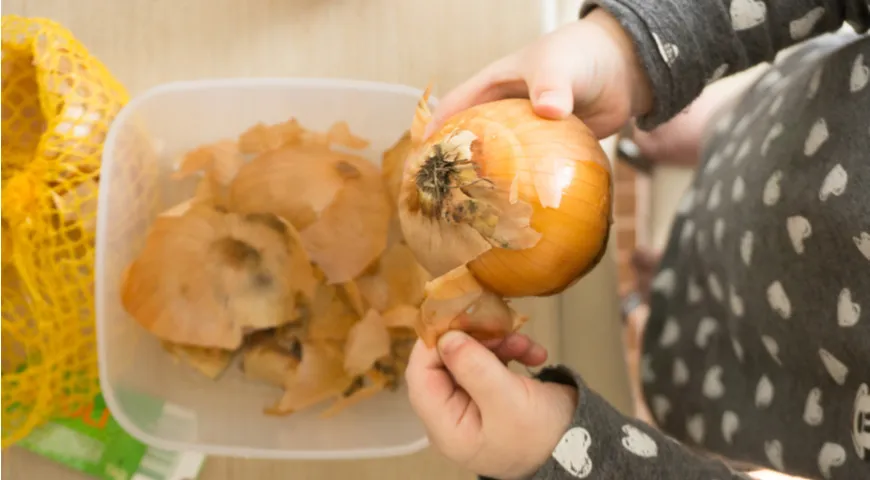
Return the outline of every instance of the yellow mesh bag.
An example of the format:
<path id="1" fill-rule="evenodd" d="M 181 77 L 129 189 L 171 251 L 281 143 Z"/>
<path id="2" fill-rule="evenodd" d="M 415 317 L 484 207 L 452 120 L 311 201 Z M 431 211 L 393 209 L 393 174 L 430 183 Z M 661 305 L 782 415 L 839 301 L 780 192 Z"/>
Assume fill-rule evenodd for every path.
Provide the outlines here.
<path id="1" fill-rule="evenodd" d="M 64 28 L 51 20 L 13 16 L 2 16 L 2 425 L 2 444 L 4 448 L 27 435 L 36 426 L 50 417 L 72 415 L 99 392 L 94 326 L 94 246 L 96 211 L 102 146 L 110 123 L 127 99 L 125 88 Z"/>

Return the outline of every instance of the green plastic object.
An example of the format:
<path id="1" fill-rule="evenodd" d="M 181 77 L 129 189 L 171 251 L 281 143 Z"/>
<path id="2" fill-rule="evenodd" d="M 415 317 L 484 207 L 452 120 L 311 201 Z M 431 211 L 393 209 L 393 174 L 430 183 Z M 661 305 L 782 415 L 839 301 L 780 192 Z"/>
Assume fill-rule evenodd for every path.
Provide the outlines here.
<path id="1" fill-rule="evenodd" d="M 204 455 L 192 452 L 175 452 L 156 449 L 140 442 L 125 432 L 113 418 L 102 397 L 99 393 L 92 403 L 69 417 L 55 419 L 37 428 L 27 437 L 19 442 L 18 446 L 95 478 L 103 480 L 197 480 L 205 459 Z M 164 406 L 155 400 L 156 413 Z"/>

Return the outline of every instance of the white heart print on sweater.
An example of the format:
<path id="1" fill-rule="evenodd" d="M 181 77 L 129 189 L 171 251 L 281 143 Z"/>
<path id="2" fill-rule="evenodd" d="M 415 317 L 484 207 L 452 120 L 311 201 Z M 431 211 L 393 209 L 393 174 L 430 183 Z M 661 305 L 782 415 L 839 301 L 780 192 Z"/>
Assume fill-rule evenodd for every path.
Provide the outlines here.
<path id="1" fill-rule="evenodd" d="M 732 411 L 725 411 L 723 414 L 721 424 L 721 430 L 723 437 L 728 444 L 732 444 L 734 435 L 740 426 L 740 421 L 738 415 Z"/>
<path id="2" fill-rule="evenodd" d="M 719 399 L 724 395 L 725 389 L 722 379 L 723 370 L 721 366 L 713 365 L 707 372 L 703 380 L 702 391 L 705 396 L 710 399 Z"/>
<path id="3" fill-rule="evenodd" d="M 736 203 L 741 202 L 745 195 L 745 182 L 741 176 L 737 176 L 733 182 L 731 195 L 732 201 Z"/>
<path id="4" fill-rule="evenodd" d="M 861 315 L 861 305 L 852 301 L 851 290 L 848 288 L 843 288 L 838 297 L 837 313 L 838 323 L 839 327 L 854 327 L 858 322 Z"/>
<path id="5" fill-rule="evenodd" d="M 757 408 L 767 408 L 772 402 L 775 392 L 773 384 L 767 376 L 763 375 L 756 386 L 755 399 L 755 404 Z"/>
<path id="6" fill-rule="evenodd" d="M 844 364 L 832 354 L 824 348 L 820 348 L 818 353 L 824 366 L 833 380 L 839 385 L 844 385 L 847 376 L 849 371 L 848 367 Z"/>
<path id="7" fill-rule="evenodd" d="M 836 196 L 842 195 L 846 189 L 848 181 L 848 174 L 841 164 L 836 164 L 829 172 L 823 180 L 819 193 L 819 200 L 823 202 L 827 200 L 831 195 Z"/>
<path id="8" fill-rule="evenodd" d="M 808 84 L 807 93 L 807 98 L 812 99 L 817 92 L 820 85 L 821 77 L 823 71 L 821 67 L 818 67 L 812 75 Z"/>
<path id="9" fill-rule="evenodd" d="M 632 425 L 625 424 L 622 428 L 624 435 L 621 441 L 624 448 L 630 452 L 640 457 L 647 458 L 656 457 L 658 452 L 657 445 L 653 439 L 648 435 Z"/>
<path id="10" fill-rule="evenodd" d="M 695 223 L 691 220 L 686 220 L 683 225 L 680 235 L 680 239 L 681 243 L 687 244 L 693 237 L 695 229 Z"/>
<path id="11" fill-rule="evenodd" d="M 780 183 L 783 175 L 782 171 L 777 170 L 771 174 L 767 181 L 763 190 L 762 200 L 765 205 L 772 206 L 778 202 L 781 192 Z"/>
<path id="12" fill-rule="evenodd" d="M 732 285 L 729 289 L 729 303 L 732 313 L 736 316 L 741 318 L 744 314 L 744 304 L 742 299 L 736 292 Z"/>
<path id="13" fill-rule="evenodd" d="M 865 232 L 861 232 L 860 236 L 853 237 L 853 240 L 856 246 L 863 256 L 870 262 L 870 233 Z"/>
<path id="14" fill-rule="evenodd" d="M 762 156 L 766 156 L 769 150 L 771 143 L 783 133 L 784 129 L 783 125 L 780 123 L 775 123 L 770 129 L 764 138 L 760 147 L 760 152 Z"/>
<path id="15" fill-rule="evenodd" d="M 806 38 L 813 30 L 816 24 L 822 17 L 825 13 L 825 9 L 822 7 L 816 7 L 811 10 L 801 17 L 790 22 L 789 27 L 790 34 L 793 40 L 800 40 Z"/>
<path id="16" fill-rule="evenodd" d="M 792 313 L 792 309 L 790 301 L 782 285 L 779 281 L 775 281 L 767 288 L 767 296 L 768 302 L 772 309 L 780 315 L 784 319 L 789 319 Z"/>
<path id="17" fill-rule="evenodd" d="M 666 348 L 675 345 L 680 337 L 680 327 L 675 318 L 669 317 L 666 321 L 660 337 L 659 338 L 659 345 Z"/>
<path id="18" fill-rule="evenodd" d="M 785 471 L 783 459 L 783 448 L 781 442 L 778 440 L 773 440 L 764 442 L 764 450 L 770 464 L 779 471 Z"/>
<path id="19" fill-rule="evenodd" d="M 726 224 L 724 218 L 718 218 L 714 224 L 714 232 L 713 230 L 714 244 L 718 247 L 716 248 L 722 249 L 722 242 L 726 228 Z"/>
<path id="20" fill-rule="evenodd" d="M 761 340 L 763 345 L 769 354 L 777 364 L 782 365 L 781 361 L 779 357 L 779 348 L 778 344 L 775 339 L 767 335 L 762 335 Z"/>
<path id="21" fill-rule="evenodd" d="M 829 132 L 825 118 L 820 118 L 814 122 L 814 123 L 810 129 L 806 138 L 804 148 L 804 154 L 807 156 L 813 156 L 828 139 L 829 137 Z"/>
<path id="22" fill-rule="evenodd" d="M 553 451 L 552 456 L 568 473 L 577 478 L 585 478 L 593 471 L 593 464 L 589 455 L 588 451 L 591 444 L 591 435 L 587 430 L 581 427 L 573 427 L 565 433 Z"/>
<path id="23" fill-rule="evenodd" d="M 704 418 L 701 414 L 697 414 L 690 417 L 687 421 L 686 428 L 690 438 L 692 439 L 694 443 L 699 445 L 702 444 L 705 433 L 705 427 Z"/>
<path id="24" fill-rule="evenodd" d="M 695 337 L 695 343 L 699 348 L 704 349 L 708 346 L 710 337 L 718 330 L 718 323 L 713 317 L 704 317 L 699 321 Z"/>
<path id="25" fill-rule="evenodd" d="M 739 164 L 743 159 L 747 157 L 751 150 L 751 138 L 745 138 L 741 143 L 738 149 L 734 159 L 734 165 Z"/>
<path id="26" fill-rule="evenodd" d="M 718 278 L 714 273 L 710 273 L 707 278 L 708 289 L 710 293 L 717 301 L 722 302 L 724 298 L 724 294 L 722 286 Z"/>
<path id="27" fill-rule="evenodd" d="M 858 54 L 853 62 L 850 78 L 850 92 L 855 93 L 865 88 L 870 80 L 870 68 L 864 64 L 864 58 L 863 54 Z"/>
<path id="28" fill-rule="evenodd" d="M 754 235 L 752 231 L 746 231 L 741 238 L 740 246 L 740 250 L 741 258 L 746 266 L 750 265 L 752 256 L 754 239 Z"/>
<path id="29" fill-rule="evenodd" d="M 732 28 L 736 31 L 746 30 L 761 25 L 766 19 L 767 10 L 765 3 L 761 0 L 732 0 L 729 11 L 732 25 Z"/>
<path id="30" fill-rule="evenodd" d="M 656 395 L 651 398 L 651 403 L 653 412 L 656 418 L 660 425 L 664 423 L 667 417 L 670 412 L 672 407 L 670 401 L 665 397 L 661 395 Z"/>
<path id="31" fill-rule="evenodd" d="M 800 216 L 792 216 L 787 219 L 786 223 L 787 231 L 793 247 L 797 254 L 803 254 L 805 249 L 804 243 L 812 234 L 812 226 L 807 218 Z"/>
<path id="32" fill-rule="evenodd" d="M 732 347 L 734 351 L 736 358 L 737 356 L 738 361 L 742 362 L 744 357 L 744 351 L 742 345 L 736 338 L 732 337 L 731 339 Z"/>
<path id="33" fill-rule="evenodd" d="M 831 469 L 842 466 L 846 460 L 846 452 L 845 448 L 838 444 L 830 442 L 826 442 L 820 450 L 818 457 L 818 464 L 819 470 L 825 479 L 831 479 Z"/>
<path id="34" fill-rule="evenodd" d="M 721 199 L 722 181 L 717 181 L 713 186 L 710 191 L 707 203 L 708 210 L 715 210 L 721 204 Z"/>
<path id="35" fill-rule="evenodd" d="M 676 358 L 674 361 L 672 371 L 672 380 L 674 385 L 681 386 L 687 384 L 689 380 L 690 373 L 685 361 L 680 358 Z"/>
<path id="36" fill-rule="evenodd" d="M 651 285 L 652 290 L 661 293 L 669 298 L 673 294 L 676 284 L 676 273 L 671 269 L 664 269 L 657 274 Z"/>
<path id="37" fill-rule="evenodd" d="M 821 404 L 822 396 L 822 392 L 820 388 L 814 387 L 808 394 L 805 404 L 803 415 L 803 419 L 806 424 L 810 426 L 818 426 L 822 424 L 824 416 L 824 412 Z"/>
<path id="38" fill-rule="evenodd" d="M 677 206 L 676 213 L 680 215 L 684 215 L 690 212 L 694 206 L 695 202 L 695 190 L 691 188 L 684 193 Z"/>

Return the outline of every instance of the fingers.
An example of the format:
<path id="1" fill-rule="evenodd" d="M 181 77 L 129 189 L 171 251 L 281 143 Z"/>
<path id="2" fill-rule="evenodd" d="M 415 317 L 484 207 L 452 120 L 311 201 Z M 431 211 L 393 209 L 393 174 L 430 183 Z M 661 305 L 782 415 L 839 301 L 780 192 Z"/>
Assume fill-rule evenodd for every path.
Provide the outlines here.
<path id="1" fill-rule="evenodd" d="M 511 361 L 517 361 L 529 367 L 538 366 L 546 362 L 548 354 L 544 348 L 524 334 L 517 333 L 513 333 L 501 339 L 484 343 L 482 344 L 491 350 L 505 365 Z"/>
<path id="2" fill-rule="evenodd" d="M 574 107 L 574 95 L 571 80 L 571 75 L 564 71 L 558 64 L 548 65 L 544 63 L 538 68 L 535 76 L 528 82 L 529 96 L 535 111 L 540 117 L 555 119 L 562 119 L 572 114 Z"/>
<path id="3" fill-rule="evenodd" d="M 458 387 L 442 362 L 437 350 L 428 348 L 418 339 L 411 353 L 405 375 L 412 407 L 430 431 L 436 436 L 444 434 L 463 421 L 472 420 L 476 410 L 472 411 L 471 401 L 467 393 Z"/>
<path id="4" fill-rule="evenodd" d="M 526 94 L 526 86 L 517 68 L 516 56 L 512 55 L 503 58 L 491 64 L 441 98 L 433 113 L 432 119 L 424 133 L 424 138 L 428 138 L 431 134 L 441 127 L 446 120 L 455 114 L 473 106 L 505 98 L 520 96 Z"/>
<path id="5" fill-rule="evenodd" d="M 456 383 L 466 391 L 473 401 L 479 405 L 482 411 L 487 410 L 487 404 L 499 401 L 502 397 L 507 396 L 519 386 L 519 378 L 509 371 L 496 354 L 464 333 L 457 331 L 449 331 L 441 337 L 438 343 L 438 347 L 442 360 L 452 375 Z"/>

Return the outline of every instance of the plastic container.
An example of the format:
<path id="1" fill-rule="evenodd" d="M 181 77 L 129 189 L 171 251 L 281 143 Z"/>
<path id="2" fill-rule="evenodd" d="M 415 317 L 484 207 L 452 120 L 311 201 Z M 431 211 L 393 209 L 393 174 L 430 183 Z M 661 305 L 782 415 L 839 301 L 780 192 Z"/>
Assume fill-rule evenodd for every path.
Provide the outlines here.
<path id="1" fill-rule="evenodd" d="M 346 120 L 353 131 L 371 141 L 371 148 L 363 154 L 379 164 L 382 154 L 409 126 L 422 91 L 405 86 L 345 80 L 315 79 L 234 79 L 174 83 L 156 87 L 133 99 L 118 115 L 107 136 L 103 156 L 97 230 L 96 289 L 97 329 L 101 385 L 106 402 L 118 423 L 137 439 L 161 449 L 198 451 L 212 455 L 293 459 L 339 459 L 385 457 L 412 453 L 429 445 L 424 430 L 412 410 L 405 391 L 387 392 L 361 403 L 331 419 L 318 419 L 319 408 L 285 417 L 264 416 L 261 409 L 279 398 L 280 390 L 246 381 L 237 368 L 230 368 L 217 382 L 206 378 L 186 366 L 177 364 L 161 348 L 159 341 L 133 321 L 120 305 L 119 286 L 125 268 L 138 252 L 151 221 L 160 212 L 193 194 L 194 183 L 186 184 L 168 178 L 181 155 L 195 146 L 225 138 L 234 138 L 257 122 L 273 123 L 295 117 L 307 128 L 324 130 L 337 121 Z"/>

